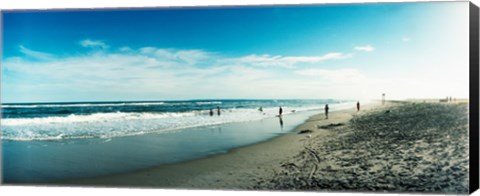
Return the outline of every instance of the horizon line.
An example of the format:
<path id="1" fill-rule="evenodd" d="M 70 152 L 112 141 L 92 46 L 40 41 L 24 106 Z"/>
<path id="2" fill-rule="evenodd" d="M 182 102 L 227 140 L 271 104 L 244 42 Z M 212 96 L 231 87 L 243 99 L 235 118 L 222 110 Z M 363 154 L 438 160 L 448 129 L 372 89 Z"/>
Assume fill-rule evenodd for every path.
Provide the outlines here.
<path id="1" fill-rule="evenodd" d="M 186 101 L 225 101 L 248 100 L 342 100 L 340 101 L 355 100 L 353 99 L 346 99 L 324 98 L 307 98 L 309 99 L 303 98 L 219 98 L 217 99 L 175 99 L 167 100 L 169 99 L 149 100 L 113 100 L 107 101 L 109 100 L 91 101 L 86 100 L 80 101 L 55 101 L 47 102 L 49 101 L 31 102 L 0 102 L 2 105 L 7 104 L 5 105 L 18 104 L 51 104 L 74 103 L 113 103 L 118 102 L 116 103 L 125 102 L 163 102 Z"/>

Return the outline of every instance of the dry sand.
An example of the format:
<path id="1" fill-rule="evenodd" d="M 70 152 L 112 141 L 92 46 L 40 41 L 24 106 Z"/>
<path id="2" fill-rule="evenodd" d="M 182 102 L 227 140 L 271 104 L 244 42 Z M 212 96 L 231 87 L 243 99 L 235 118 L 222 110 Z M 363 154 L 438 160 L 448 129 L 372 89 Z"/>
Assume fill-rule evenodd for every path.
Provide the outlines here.
<path id="1" fill-rule="evenodd" d="M 468 194 L 468 170 L 469 165 L 468 140 L 468 104 L 424 103 L 399 102 L 391 103 L 385 107 L 379 107 L 362 115 L 355 116 L 345 126 L 327 127 L 330 131 L 326 138 L 312 138 L 307 145 L 308 149 L 301 152 L 294 158 L 284 164 L 284 169 L 273 177 L 259 184 L 254 188 L 261 189 L 290 190 L 322 190 L 345 191 L 376 191 L 430 193 L 445 193 Z"/>
<path id="2" fill-rule="evenodd" d="M 192 189 L 232 189 L 285 190 L 370 191 L 467 193 L 468 189 L 468 104 L 414 103 L 397 102 L 384 105 L 374 104 L 362 107 L 362 111 L 358 112 L 354 109 L 331 112 L 328 120 L 321 114 L 313 116 L 293 132 L 261 143 L 235 149 L 223 154 L 177 164 L 164 165 L 140 171 L 109 176 L 75 180 L 59 183 L 63 185 L 113 187 L 138 187 Z"/>

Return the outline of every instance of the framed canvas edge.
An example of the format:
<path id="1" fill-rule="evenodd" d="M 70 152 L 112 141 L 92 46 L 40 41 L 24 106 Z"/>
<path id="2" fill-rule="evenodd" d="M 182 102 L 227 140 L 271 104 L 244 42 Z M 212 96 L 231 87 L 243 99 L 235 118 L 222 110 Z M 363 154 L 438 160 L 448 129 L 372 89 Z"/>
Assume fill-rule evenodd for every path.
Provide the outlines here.
<path id="1" fill-rule="evenodd" d="M 469 140 L 470 150 L 469 155 L 470 159 L 469 166 L 470 171 L 469 184 L 469 193 L 472 194 L 479 188 L 479 178 L 480 174 L 479 169 L 479 150 L 480 146 L 479 143 L 480 139 L 479 134 L 480 127 L 479 126 L 480 121 L 479 112 L 480 108 L 479 103 L 480 98 L 479 93 L 480 82 L 479 77 L 480 72 L 479 65 L 479 7 L 470 1 L 469 4 L 469 28 L 470 33 L 469 36 L 470 42 L 469 46 L 470 82 L 469 87 L 470 91 L 469 96 L 470 101 L 469 108 L 470 115 L 469 126 Z M 263 4 L 241 5 L 214 5 L 170 6 L 146 7 L 114 7 L 92 8 L 65 8 L 43 9 L 0 9 L 0 44 L 0 59 L 3 58 L 3 14 L 10 12 L 33 11 L 76 11 L 115 10 L 135 10 L 158 9 L 179 9 L 232 8 L 255 7 L 276 6 L 274 7 L 291 6 L 306 6 L 327 5 L 350 4 L 366 4 L 389 3 L 403 3 L 401 2 L 393 1 L 391 2 L 363 2 L 341 3 L 328 2 L 324 3 L 302 4 L 304 3 L 294 4 Z M 417 2 L 407 2 L 410 3 L 422 3 L 437 2 L 435 1 L 421 1 Z M 2 168 L 3 161 L 2 160 L 2 156 L 0 156 L 0 168 Z M 3 178 L 0 178 L 0 185 L 5 185 L 3 182 Z M 2 145 L 0 145 L 0 152 L 4 152 L 1 149 Z M 451 2 L 449 1 L 437 1 L 440 2 Z M 2 172 L 0 169 L 0 176 L 2 176 Z M 189 189 L 182 191 L 188 191 Z"/>
<path id="2" fill-rule="evenodd" d="M 478 190 L 479 186 L 479 120 L 480 122 L 479 115 L 479 65 L 479 8 L 474 4 L 470 1 L 469 7 L 469 11 L 470 45 L 469 53 L 470 63 L 470 104 L 469 103 L 470 119 L 469 138 L 470 152 L 469 154 L 470 158 L 470 163 L 469 192 L 470 194 Z"/>

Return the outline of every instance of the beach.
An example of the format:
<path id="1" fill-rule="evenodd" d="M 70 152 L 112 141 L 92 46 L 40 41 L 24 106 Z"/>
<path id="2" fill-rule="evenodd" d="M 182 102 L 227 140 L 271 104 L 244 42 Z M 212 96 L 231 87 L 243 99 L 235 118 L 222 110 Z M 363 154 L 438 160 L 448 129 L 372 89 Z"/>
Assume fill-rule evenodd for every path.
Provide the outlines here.
<path id="1" fill-rule="evenodd" d="M 329 103 L 333 111 L 352 106 L 352 104 L 331 100 L 232 100 L 198 101 L 128 102 L 22 104 L 4 105 L 4 113 L 6 118 L 2 120 L 3 182 L 16 184 L 51 183 L 65 180 L 109 175 L 137 171 L 161 165 L 179 163 L 225 153 L 233 149 L 262 142 L 291 132 L 311 116 L 321 112 L 324 104 Z M 209 108 L 221 108 L 221 114 L 208 115 Z M 284 114 L 281 120 L 277 117 L 280 103 L 283 107 Z M 263 111 L 258 110 L 259 106 L 263 106 Z"/>
<path id="2" fill-rule="evenodd" d="M 463 103 L 453 104 L 400 102 L 390 103 L 385 107 L 380 107 L 361 115 L 354 116 L 347 125 L 323 127 L 331 130 L 327 136 L 323 138 L 316 137 L 310 140 L 296 157 L 282 164 L 282 170 L 254 187 L 257 189 L 292 190 L 364 191 L 391 192 L 434 193 L 466 194 L 468 190 L 469 155 L 468 150 L 468 104 Z"/>
<path id="3" fill-rule="evenodd" d="M 385 106 L 376 103 L 363 106 L 359 113 L 353 108 L 330 113 L 329 119 L 325 119 L 324 114 L 315 115 L 290 133 L 256 144 L 234 149 L 224 154 L 214 155 L 200 159 L 174 164 L 169 164 L 138 171 L 113 175 L 64 181 L 54 183 L 72 186 L 168 188 L 184 189 L 275 190 L 336 191 L 376 191 L 407 192 L 456 193 L 468 193 L 468 104 L 463 103 L 453 104 L 397 102 L 388 102 Z"/>
<path id="4" fill-rule="evenodd" d="M 308 137 L 322 137 L 327 133 L 326 130 L 319 130 L 314 132 L 306 134 L 299 134 L 295 131 L 287 133 L 266 141 L 243 147 L 233 149 L 224 154 L 214 155 L 199 159 L 175 164 L 167 164 L 140 171 L 100 177 L 80 179 L 69 181 L 53 182 L 68 185 L 92 186 L 109 187 L 113 186 L 128 187 L 152 187 L 194 189 L 232 189 L 239 190 L 252 189 L 262 177 L 272 176 L 273 172 L 282 168 L 279 163 L 292 158 L 300 151 L 305 148 L 303 146 Z M 296 127 L 295 130 L 313 129 L 317 125 L 327 125 L 333 122 L 345 122 L 356 112 L 353 108 L 344 110 L 331 112 L 328 119 L 325 119 L 324 114 L 313 115 L 307 122 Z"/>

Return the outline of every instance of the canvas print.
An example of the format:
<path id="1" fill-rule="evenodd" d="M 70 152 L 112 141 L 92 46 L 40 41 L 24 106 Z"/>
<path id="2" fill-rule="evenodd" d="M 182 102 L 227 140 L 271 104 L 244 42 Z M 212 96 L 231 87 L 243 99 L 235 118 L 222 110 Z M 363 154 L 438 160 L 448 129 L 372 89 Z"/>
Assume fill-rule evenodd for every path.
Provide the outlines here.
<path id="1" fill-rule="evenodd" d="M 469 2 L 419 2 L 415 3 L 393 3 L 186 7 L 44 10 L 2 10 L 1 115 L 2 183 L 13 185 L 49 185 L 99 187 L 129 187 L 242 190 L 440 193 L 468 194 L 469 190 L 469 26 Z"/>

